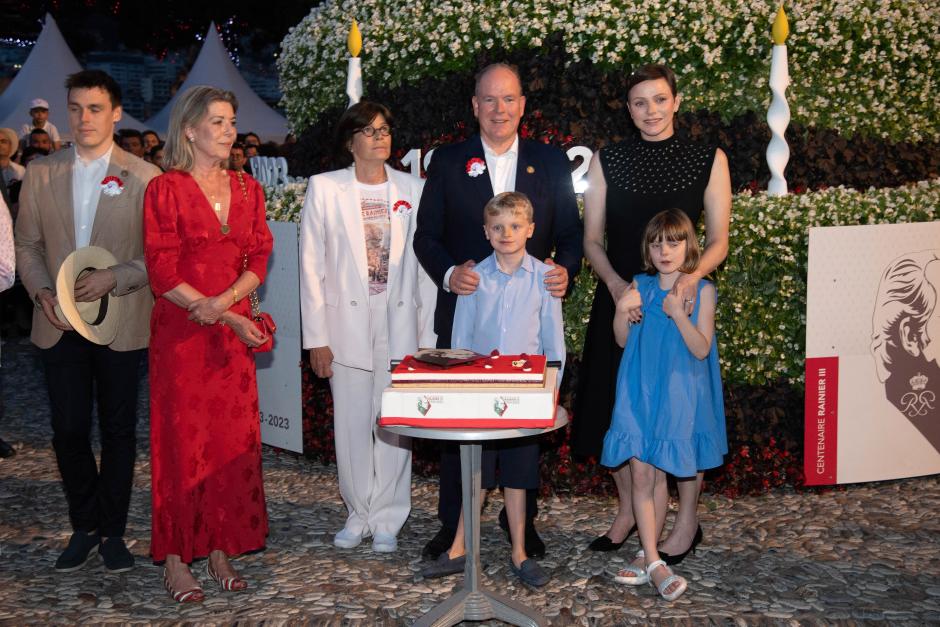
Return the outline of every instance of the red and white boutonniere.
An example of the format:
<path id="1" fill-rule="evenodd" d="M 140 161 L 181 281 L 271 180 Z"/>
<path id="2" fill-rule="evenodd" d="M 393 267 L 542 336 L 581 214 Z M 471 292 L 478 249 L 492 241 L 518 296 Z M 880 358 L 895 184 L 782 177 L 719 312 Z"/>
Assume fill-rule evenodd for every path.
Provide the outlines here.
<path id="1" fill-rule="evenodd" d="M 471 158 L 466 165 L 466 172 L 471 177 L 477 177 L 483 174 L 486 170 L 486 165 L 484 160 L 480 158 Z"/>
<path id="2" fill-rule="evenodd" d="M 411 204 L 404 200 L 398 200 L 393 204 L 392 209 L 392 215 L 398 215 L 404 217 L 411 214 L 413 212 L 413 208 Z"/>
<path id="3" fill-rule="evenodd" d="M 120 195 L 124 189 L 124 184 L 122 180 L 116 176 L 107 176 L 100 183 L 102 193 L 111 197 Z"/>

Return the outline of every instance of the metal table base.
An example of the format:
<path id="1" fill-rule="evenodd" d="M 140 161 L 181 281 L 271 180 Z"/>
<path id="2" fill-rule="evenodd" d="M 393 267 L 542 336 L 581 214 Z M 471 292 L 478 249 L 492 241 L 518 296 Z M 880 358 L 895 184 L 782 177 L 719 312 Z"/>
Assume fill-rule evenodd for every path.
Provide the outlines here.
<path id="1" fill-rule="evenodd" d="M 548 620 L 536 611 L 503 595 L 483 589 L 481 585 L 481 567 L 479 546 L 480 528 L 482 443 L 460 443 L 464 527 L 467 556 L 462 589 L 434 608 L 414 623 L 415 627 L 441 627 L 454 625 L 466 620 L 477 621 L 496 619 L 515 625 L 530 627 L 548 626 Z"/>
<path id="2" fill-rule="evenodd" d="M 481 474 L 482 446 L 484 441 L 539 435 L 564 427 L 568 422 L 567 411 L 558 406 L 554 425 L 546 428 L 520 429 L 451 429 L 397 426 L 386 426 L 382 428 L 398 434 L 414 437 L 458 441 L 460 447 L 464 528 L 467 557 L 462 588 L 427 613 L 414 623 L 415 627 L 442 627 L 454 625 L 464 621 L 481 621 L 495 619 L 523 627 L 540 627 L 549 625 L 549 621 L 537 611 L 498 593 L 483 589 L 481 582 L 480 541 Z"/>

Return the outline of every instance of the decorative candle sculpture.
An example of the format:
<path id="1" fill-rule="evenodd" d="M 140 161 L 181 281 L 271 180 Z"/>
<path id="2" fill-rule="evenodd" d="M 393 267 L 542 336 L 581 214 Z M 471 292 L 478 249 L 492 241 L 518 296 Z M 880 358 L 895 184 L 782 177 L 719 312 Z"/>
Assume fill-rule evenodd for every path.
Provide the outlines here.
<path id="1" fill-rule="evenodd" d="M 347 40 L 347 44 L 350 56 L 348 63 L 348 71 L 346 92 L 349 97 L 349 106 L 359 102 L 362 94 L 362 80 L 361 65 L 359 55 L 362 48 L 362 38 L 356 20 L 354 19 L 351 26 Z"/>
<path id="2" fill-rule="evenodd" d="M 767 121 L 772 133 L 772 137 L 767 148 L 766 157 L 771 176 L 768 186 L 768 195 L 778 196 L 787 194 L 787 183 L 784 177 L 784 170 L 789 159 L 789 150 L 784 134 L 790 120 L 790 110 L 785 97 L 785 91 L 790 82 L 785 41 L 789 33 L 788 23 L 782 4 L 774 20 L 772 31 L 774 44 L 772 54 L 769 85 L 773 95 L 767 115 Z"/>

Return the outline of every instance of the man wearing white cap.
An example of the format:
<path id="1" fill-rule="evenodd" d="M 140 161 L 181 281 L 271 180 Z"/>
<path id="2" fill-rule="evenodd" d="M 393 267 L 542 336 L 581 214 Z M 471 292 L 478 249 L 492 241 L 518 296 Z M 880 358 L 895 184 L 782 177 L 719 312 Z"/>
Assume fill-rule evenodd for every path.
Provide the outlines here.
<path id="1" fill-rule="evenodd" d="M 54 124 L 48 121 L 49 113 L 49 105 L 47 101 L 41 98 L 35 98 L 30 103 L 30 107 L 29 111 L 31 118 L 31 123 L 24 124 L 21 130 L 21 135 L 24 139 L 24 143 L 28 143 L 28 137 L 33 129 L 40 129 L 46 131 L 52 140 L 55 151 L 61 149 L 61 142 L 58 130 Z"/>
<path id="2" fill-rule="evenodd" d="M 7 187 L 8 187 L 15 181 L 21 181 L 25 173 L 25 167 L 13 161 L 12 158 L 17 152 L 19 141 L 17 136 L 13 129 L 9 128 L 0 128 L 0 172 Z"/>
<path id="3" fill-rule="evenodd" d="M 114 125 L 121 117 L 121 88 L 104 72 L 92 70 L 72 74 L 67 78 L 69 127 L 75 139 L 75 148 L 59 151 L 30 163 L 22 184 L 16 230 L 16 264 L 23 283 L 35 303 L 31 340 L 40 348 L 51 408 L 53 444 L 68 503 L 72 534 L 67 547 L 55 563 L 56 570 L 63 572 L 79 569 L 98 551 L 107 569 L 113 572 L 129 570 L 135 562 L 124 541 L 136 450 L 136 412 L 140 362 L 149 340 L 149 317 L 153 302 L 143 258 L 142 203 L 147 183 L 161 171 L 113 144 Z M 91 446 L 93 400 L 97 406 L 101 450 L 100 469 Z M 97 303 L 89 321 L 69 314 Z M 85 255 L 89 251 L 102 253 L 112 261 L 101 263 Z M 104 326 L 113 331 L 105 338 Z M 65 275 L 77 263 L 77 271 Z"/>

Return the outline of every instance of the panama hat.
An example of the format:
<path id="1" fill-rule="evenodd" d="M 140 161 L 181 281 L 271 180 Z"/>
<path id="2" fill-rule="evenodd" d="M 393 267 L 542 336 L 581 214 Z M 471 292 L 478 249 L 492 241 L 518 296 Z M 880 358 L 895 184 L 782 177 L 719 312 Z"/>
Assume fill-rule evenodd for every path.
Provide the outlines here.
<path id="1" fill-rule="evenodd" d="M 115 338 L 118 330 L 122 300 L 106 294 L 98 300 L 89 302 L 76 302 L 74 298 L 74 285 L 79 279 L 94 270 L 108 268 L 119 263 L 113 254 L 106 249 L 94 246 L 87 246 L 74 251 L 64 260 L 59 270 L 56 281 L 57 302 L 56 313 L 61 320 L 68 323 L 81 335 L 93 343 L 104 345 L 110 344 Z"/>
<path id="2" fill-rule="evenodd" d="M 9 128 L 0 128 L 0 134 L 6 136 L 9 141 L 11 145 L 11 150 L 10 154 L 15 155 L 18 149 L 19 139 L 16 133 L 13 129 Z"/>

